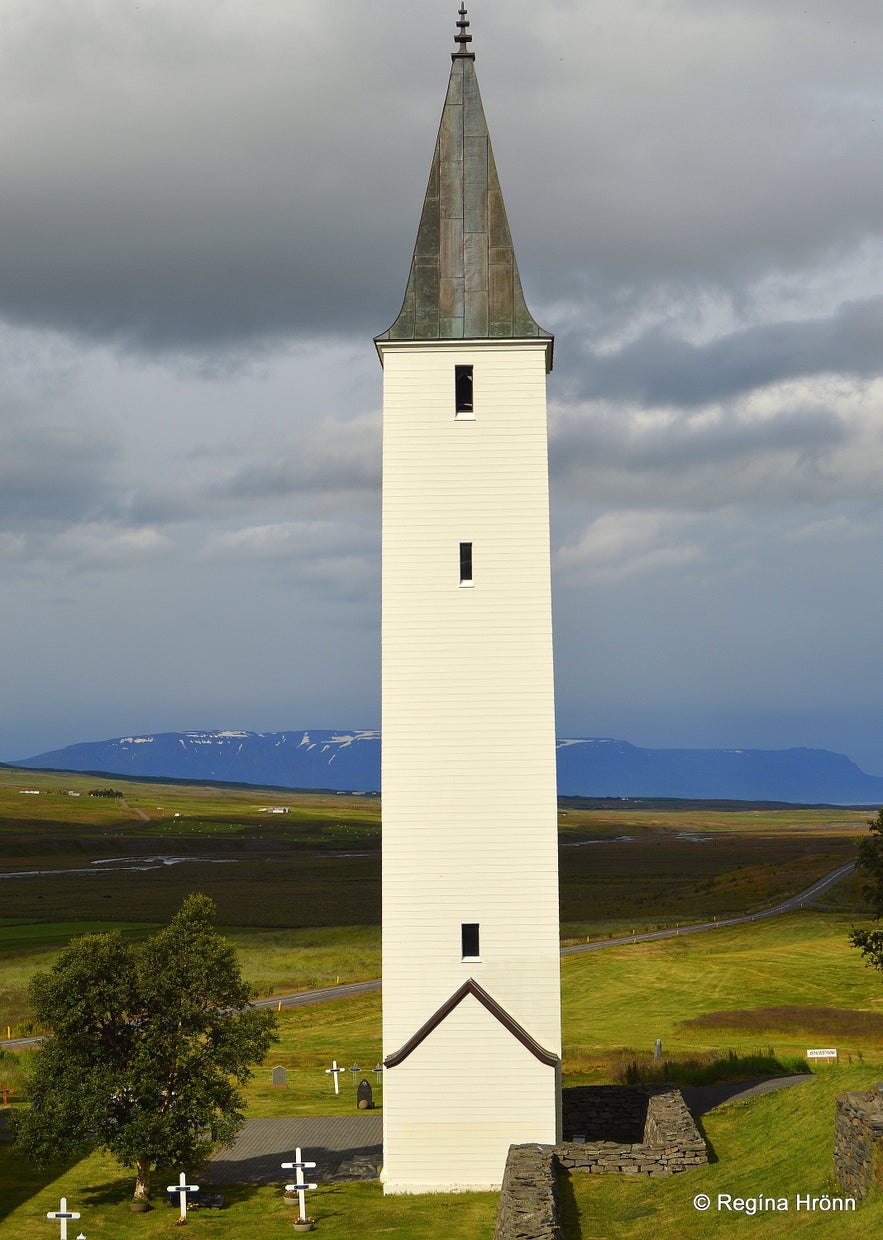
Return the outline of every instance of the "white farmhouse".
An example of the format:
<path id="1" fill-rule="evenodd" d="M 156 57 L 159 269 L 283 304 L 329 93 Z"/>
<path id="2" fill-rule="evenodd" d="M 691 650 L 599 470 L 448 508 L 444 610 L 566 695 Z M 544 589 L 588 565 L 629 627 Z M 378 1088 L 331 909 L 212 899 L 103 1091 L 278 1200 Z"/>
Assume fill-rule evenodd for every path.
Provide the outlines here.
<path id="1" fill-rule="evenodd" d="M 405 297 L 399 317 L 375 342 L 383 367 L 382 667 L 384 1187 L 387 1194 L 499 1187 L 510 1143 L 556 1141 L 560 1130 L 560 1007 L 556 798 L 545 374 L 551 369 L 553 338 L 535 323 L 524 300 L 474 67 L 465 8 L 461 8 L 451 73 Z"/>

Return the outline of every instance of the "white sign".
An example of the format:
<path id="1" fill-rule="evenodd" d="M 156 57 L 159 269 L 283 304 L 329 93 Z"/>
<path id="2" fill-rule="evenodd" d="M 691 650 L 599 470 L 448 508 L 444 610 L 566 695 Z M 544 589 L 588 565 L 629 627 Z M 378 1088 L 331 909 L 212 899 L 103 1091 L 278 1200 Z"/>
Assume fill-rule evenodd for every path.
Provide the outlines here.
<path id="1" fill-rule="evenodd" d="M 838 1055 L 837 1049 L 808 1049 L 806 1053 L 808 1059 L 816 1059 L 831 1058 L 836 1059 Z"/>

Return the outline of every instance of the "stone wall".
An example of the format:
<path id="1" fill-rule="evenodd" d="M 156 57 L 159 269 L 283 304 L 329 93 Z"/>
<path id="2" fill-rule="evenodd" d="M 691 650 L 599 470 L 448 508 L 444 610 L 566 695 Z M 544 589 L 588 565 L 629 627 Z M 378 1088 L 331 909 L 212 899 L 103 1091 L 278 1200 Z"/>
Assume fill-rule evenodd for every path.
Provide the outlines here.
<path id="1" fill-rule="evenodd" d="M 572 1142 L 575 1136 L 590 1141 L 613 1141 L 630 1144 L 643 1142 L 647 1119 L 648 1093 L 640 1087 L 602 1086 L 565 1088 L 562 1093 L 562 1125 L 564 1142 Z"/>
<path id="2" fill-rule="evenodd" d="M 883 1086 L 879 1085 L 872 1090 L 851 1092 L 838 1096 L 836 1106 L 834 1153 L 833 1159 L 835 1178 L 843 1190 L 861 1200 L 867 1196 L 873 1187 L 883 1185 Z"/>
<path id="3" fill-rule="evenodd" d="M 587 1086 L 563 1091 L 563 1143 L 557 1146 L 531 1145 L 510 1146 L 499 1203 L 494 1240 L 561 1240 L 562 1231 L 557 1176 L 561 1170 L 596 1174 L 616 1173 L 650 1177 L 667 1176 L 709 1163 L 705 1143 L 679 1091 L 670 1086 Z"/>
<path id="4" fill-rule="evenodd" d="M 636 1086 L 583 1087 L 564 1091 L 564 1144 L 555 1148 L 559 1164 L 566 1169 L 596 1173 L 615 1173 L 659 1177 L 678 1173 L 709 1163 L 706 1145 L 678 1089 L 668 1086 L 640 1085 Z M 622 1141 L 622 1132 L 632 1133 L 632 1140 Z M 608 1115 L 610 1127 L 605 1132 L 604 1123 Z"/>
<path id="5" fill-rule="evenodd" d="M 531 1144 L 510 1147 L 503 1179 L 493 1240 L 561 1240 L 562 1230 L 558 1184 L 558 1166 L 554 1147 Z"/>

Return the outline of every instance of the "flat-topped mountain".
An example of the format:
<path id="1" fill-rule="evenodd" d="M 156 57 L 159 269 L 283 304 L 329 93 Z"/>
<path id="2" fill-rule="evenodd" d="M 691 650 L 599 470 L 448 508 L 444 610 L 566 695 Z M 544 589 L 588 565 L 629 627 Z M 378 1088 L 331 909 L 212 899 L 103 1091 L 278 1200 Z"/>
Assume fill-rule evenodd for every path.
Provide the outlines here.
<path id="1" fill-rule="evenodd" d="M 592 797 L 665 797 L 704 800 L 762 800 L 800 803 L 883 804 L 883 778 L 866 774 L 846 756 L 819 749 L 754 750 L 730 749 L 649 749 L 611 738 L 568 738 L 557 741 L 558 794 Z M 205 780 L 343 791 L 378 791 L 380 786 L 380 733 L 376 730 L 310 730 L 261 733 L 238 730 L 170 732 L 77 744 L 21 760 L 15 765 L 175 779 Z"/>

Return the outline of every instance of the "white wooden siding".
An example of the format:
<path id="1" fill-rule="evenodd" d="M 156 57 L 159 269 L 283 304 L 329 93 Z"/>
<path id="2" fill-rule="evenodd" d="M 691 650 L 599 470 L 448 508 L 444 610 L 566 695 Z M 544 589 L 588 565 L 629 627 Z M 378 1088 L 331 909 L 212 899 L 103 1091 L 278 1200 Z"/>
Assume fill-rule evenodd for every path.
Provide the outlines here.
<path id="1" fill-rule="evenodd" d="M 384 1054 L 396 1051 L 471 975 L 546 1049 L 560 1055 L 557 832 L 545 383 L 545 342 L 498 341 L 445 344 L 384 343 L 382 646 L 383 944 Z M 555 1111 L 554 1071 L 542 1069 L 549 1096 L 521 1115 L 514 1140 L 548 1140 L 548 1110 Z M 458 363 L 474 366 L 474 421 L 455 418 L 454 368 Z M 401 1086 L 406 1064 L 387 1073 L 383 1108 L 392 1118 L 408 1112 L 411 1086 Z M 481 962 L 461 961 L 461 922 L 479 922 Z M 473 586 L 459 585 L 459 542 L 473 543 Z M 385 1153 L 391 1182 L 405 1182 L 395 1167 L 396 1142 Z"/>
<path id="2" fill-rule="evenodd" d="M 556 1069 L 542 1064 L 470 995 L 396 1068 L 386 1070 L 384 1089 L 384 1188 L 387 1193 L 492 1189 L 500 1187 L 509 1144 L 531 1141 L 553 1143 L 556 1139 Z M 389 1111 L 386 1090 L 395 1077 L 397 1105 Z"/>

